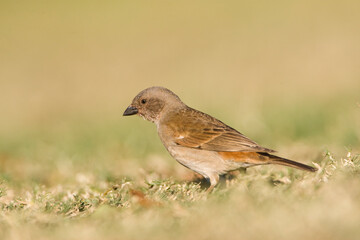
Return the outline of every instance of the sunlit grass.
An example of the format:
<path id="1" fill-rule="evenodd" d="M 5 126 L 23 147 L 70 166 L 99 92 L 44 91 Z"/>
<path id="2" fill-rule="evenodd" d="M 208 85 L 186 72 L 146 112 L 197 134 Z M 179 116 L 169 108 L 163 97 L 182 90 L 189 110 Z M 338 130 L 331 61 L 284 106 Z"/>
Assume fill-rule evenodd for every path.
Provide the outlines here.
<path id="1" fill-rule="evenodd" d="M 266 235 L 299 238 L 316 234 L 319 239 L 328 237 L 330 232 L 336 236 L 343 234 L 350 240 L 352 235 L 359 232 L 354 227 L 358 223 L 360 210 L 358 200 L 360 193 L 357 186 L 359 182 L 360 158 L 350 152 L 342 158 L 334 158 L 329 151 L 316 165 L 320 170 L 314 174 L 304 173 L 296 170 L 261 168 L 250 169 L 246 174 L 241 174 L 231 180 L 226 180 L 208 197 L 198 184 L 175 181 L 174 179 L 153 180 L 144 184 L 138 181 L 124 178 L 113 182 L 102 179 L 97 175 L 76 174 L 70 183 L 47 187 L 41 184 L 27 185 L 20 189 L 13 189 L 11 182 L 3 179 L 0 186 L 0 220 L 1 238 L 11 237 L 15 234 L 21 238 L 28 236 L 32 238 L 40 235 L 44 238 L 60 239 L 64 237 L 76 239 L 72 232 L 76 231 L 76 237 L 88 237 L 92 239 L 101 239 L 107 237 L 143 239 L 141 238 L 156 239 L 160 237 L 172 237 L 179 240 L 185 236 L 189 238 L 193 235 L 202 238 L 211 237 L 209 230 L 219 224 L 219 232 L 214 232 L 215 236 L 223 235 L 230 237 L 236 228 L 247 238 L 257 239 Z M 256 236 L 253 232 L 254 228 L 260 231 Z M 279 226 L 287 223 L 289 227 L 283 228 Z M 98 226 L 96 231 L 91 228 Z"/>

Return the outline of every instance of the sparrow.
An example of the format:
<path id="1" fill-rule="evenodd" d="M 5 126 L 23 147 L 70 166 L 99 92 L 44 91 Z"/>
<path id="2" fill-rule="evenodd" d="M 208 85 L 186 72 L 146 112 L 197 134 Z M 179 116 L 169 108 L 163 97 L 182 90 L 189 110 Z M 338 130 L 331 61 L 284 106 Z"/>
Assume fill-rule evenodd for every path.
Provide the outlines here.
<path id="1" fill-rule="evenodd" d="M 238 131 L 215 118 L 207 114 L 189 107 L 181 101 L 179 97 L 167 88 L 161 87 L 150 87 L 140 92 L 126 109 L 122 116 L 138 115 L 156 124 L 158 134 L 163 144 L 172 157 L 184 166 L 200 174 L 210 182 L 210 186 L 206 192 L 211 192 L 218 182 L 220 176 L 232 171 L 253 166 L 271 164 L 277 164 L 312 172 L 318 171 L 314 167 L 274 155 L 275 151 L 261 146 Z"/>

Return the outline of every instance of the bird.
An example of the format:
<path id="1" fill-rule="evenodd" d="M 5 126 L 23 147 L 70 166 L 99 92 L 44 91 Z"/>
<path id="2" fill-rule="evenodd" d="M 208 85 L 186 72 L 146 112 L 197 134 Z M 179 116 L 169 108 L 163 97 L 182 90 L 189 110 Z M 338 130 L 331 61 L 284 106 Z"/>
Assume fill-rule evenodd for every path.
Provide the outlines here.
<path id="1" fill-rule="evenodd" d="M 274 164 L 281 165 L 311 172 L 318 171 L 315 167 L 274 155 L 275 151 L 261 146 L 235 129 L 227 125 L 221 121 L 207 114 L 187 106 L 177 95 L 170 90 L 164 87 L 155 86 L 147 88 L 136 95 L 132 102 L 124 111 L 123 116 L 139 115 L 146 120 L 155 123 L 160 140 L 170 154 L 177 162 L 201 175 L 211 183 L 206 192 L 211 192 L 218 183 L 221 176 L 233 171 L 254 166 L 261 165 Z"/>

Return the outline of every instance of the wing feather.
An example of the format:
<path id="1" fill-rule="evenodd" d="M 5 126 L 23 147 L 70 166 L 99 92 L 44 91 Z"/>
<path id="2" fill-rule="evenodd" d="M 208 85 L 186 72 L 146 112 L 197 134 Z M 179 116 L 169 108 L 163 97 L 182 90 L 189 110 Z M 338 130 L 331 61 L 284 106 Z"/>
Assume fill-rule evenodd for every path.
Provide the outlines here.
<path id="1" fill-rule="evenodd" d="M 173 115 L 168 120 L 167 125 L 171 130 L 173 132 L 175 144 L 186 147 L 222 152 L 265 152 L 270 153 L 275 151 L 262 147 L 239 132 L 220 121 L 206 114 L 190 108 L 188 108 L 183 111 Z"/>

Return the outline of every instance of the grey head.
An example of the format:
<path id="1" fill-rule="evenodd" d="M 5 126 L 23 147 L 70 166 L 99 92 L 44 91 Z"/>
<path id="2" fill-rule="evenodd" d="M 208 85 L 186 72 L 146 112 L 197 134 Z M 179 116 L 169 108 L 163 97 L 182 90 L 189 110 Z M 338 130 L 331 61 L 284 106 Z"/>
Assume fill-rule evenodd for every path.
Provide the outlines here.
<path id="1" fill-rule="evenodd" d="M 128 107 L 123 114 L 123 116 L 138 115 L 144 118 L 149 121 L 153 122 L 157 122 L 162 114 L 164 112 L 170 109 L 186 106 L 185 105 L 178 96 L 168 89 L 163 87 L 151 87 L 142 91 L 134 98 L 132 102 Z"/>

